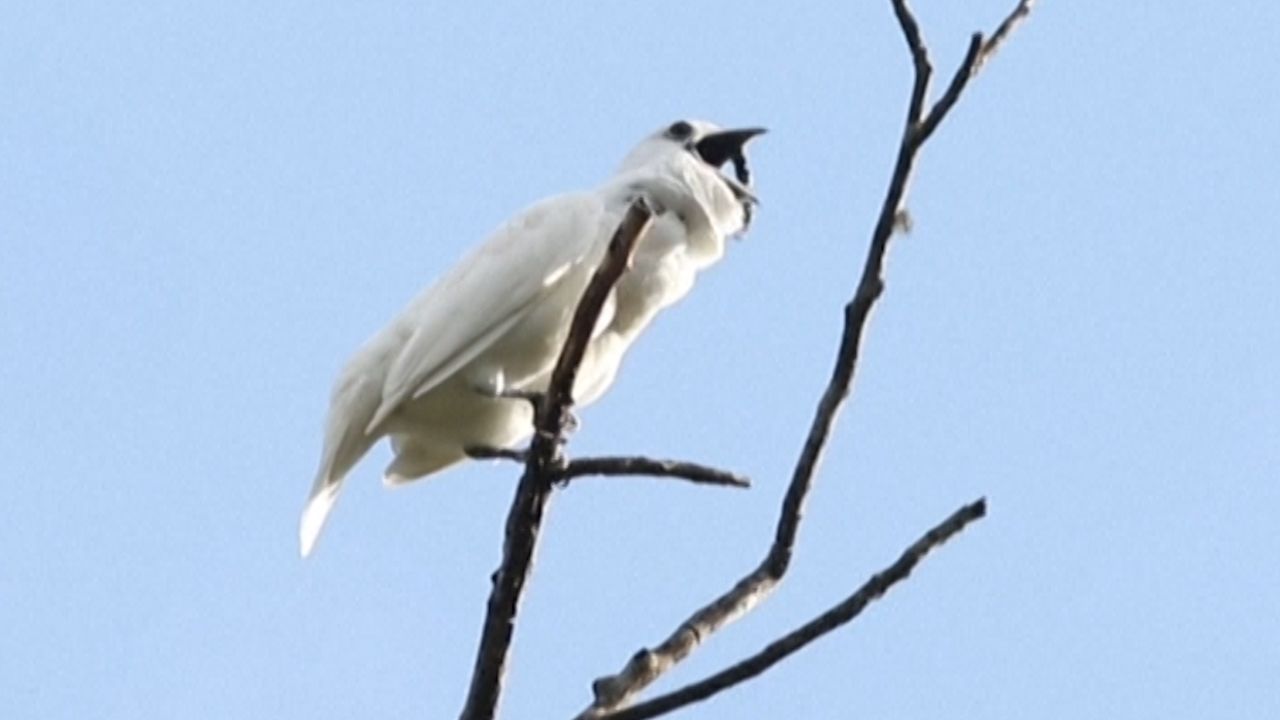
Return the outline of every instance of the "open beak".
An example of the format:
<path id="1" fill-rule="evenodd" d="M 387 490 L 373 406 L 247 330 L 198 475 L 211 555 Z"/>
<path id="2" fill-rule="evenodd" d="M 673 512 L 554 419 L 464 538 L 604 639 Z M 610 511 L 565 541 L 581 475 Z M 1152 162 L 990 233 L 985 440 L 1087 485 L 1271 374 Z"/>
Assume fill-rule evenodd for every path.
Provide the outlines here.
<path id="1" fill-rule="evenodd" d="M 746 143 L 754 137 L 766 132 L 765 128 L 746 128 L 720 131 L 706 136 L 695 144 L 698 155 L 708 164 L 718 168 L 722 167 L 725 163 L 742 155 Z"/>
<path id="2" fill-rule="evenodd" d="M 766 132 L 765 128 L 748 128 L 725 130 L 708 135 L 697 142 L 694 147 L 699 157 L 708 164 L 718 169 L 732 160 L 737 178 L 725 177 L 726 182 L 740 201 L 758 204 L 758 199 L 749 189 L 751 181 L 745 154 L 745 145 L 753 138 Z"/>

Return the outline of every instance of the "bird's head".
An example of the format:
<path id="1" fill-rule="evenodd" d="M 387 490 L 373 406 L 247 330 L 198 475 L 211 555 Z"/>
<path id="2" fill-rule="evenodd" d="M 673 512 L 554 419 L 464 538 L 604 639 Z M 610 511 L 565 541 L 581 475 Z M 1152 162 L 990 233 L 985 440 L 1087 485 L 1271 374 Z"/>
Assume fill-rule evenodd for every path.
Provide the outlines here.
<path id="1" fill-rule="evenodd" d="M 764 128 L 757 127 L 734 129 L 725 129 L 713 123 L 699 120 L 679 120 L 655 132 L 640 143 L 624 160 L 622 170 L 628 170 L 673 157 L 689 158 L 710 169 L 724 184 L 746 210 L 758 201 L 751 189 L 752 181 L 746 153 L 746 145 L 753 138 L 765 132 Z M 727 163 L 733 163 L 734 175 L 728 175 L 721 171 Z"/>

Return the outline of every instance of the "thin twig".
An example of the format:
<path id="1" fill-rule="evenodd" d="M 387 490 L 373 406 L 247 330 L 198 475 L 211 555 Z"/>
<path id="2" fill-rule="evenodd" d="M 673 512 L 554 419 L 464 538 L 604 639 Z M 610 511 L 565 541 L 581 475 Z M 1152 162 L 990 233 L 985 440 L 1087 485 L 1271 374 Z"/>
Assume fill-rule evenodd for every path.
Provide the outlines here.
<path id="1" fill-rule="evenodd" d="M 993 56 L 1015 30 L 1031 13 L 1035 0 L 1021 0 L 999 25 L 989 38 L 984 38 L 981 33 L 974 33 L 970 39 L 970 44 L 947 89 L 934 105 L 921 123 L 917 133 L 917 142 L 922 144 L 934 131 L 958 99 L 970 80 L 978 74 L 987 60 Z"/>
<path id="2" fill-rule="evenodd" d="M 565 342 L 551 376 L 545 399 L 535 420 L 535 432 L 529 448 L 525 467 L 506 521 L 503 558 L 491 590 L 467 700 L 461 714 L 462 720 L 490 720 L 495 717 L 513 634 L 519 601 L 530 571 L 543 516 L 554 485 L 554 477 L 564 466 L 562 448 L 572 400 L 572 389 L 590 337 L 605 301 L 629 263 L 633 249 L 652 219 L 653 212 L 642 196 L 631 203 L 610 242 L 604 258 L 590 280 L 575 311 Z"/>
<path id="3" fill-rule="evenodd" d="M 905 0 L 893 0 L 892 6 L 912 58 L 914 70 L 913 87 L 907 114 L 907 128 L 914 127 L 923 115 L 923 108 L 932 74 L 932 67 L 925 42 L 917 20 Z"/>
<path id="4" fill-rule="evenodd" d="M 892 0 L 893 9 L 913 59 L 914 79 L 898 153 L 855 292 L 844 308 L 844 324 L 831 377 L 820 399 L 782 503 L 774 539 L 763 561 L 729 590 L 686 618 L 658 647 L 637 651 L 619 672 L 593 681 L 593 702 L 577 716 L 577 720 L 602 717 L 629 703 L 636 695 L 699 647 L 711 634 L 753 609 L 774 590 L 788 569 L 807 497 L 838 412 L 852 391 L 862 339 L 872 309 L 884 290 L 883 270 L 888 247 L 903 216 L 904 200 L 919 150 L 950 111 L 975 72 L 981 56 L 981 35 L 975 35 L 967 55 L 942 98 L 925 112 L 932 67 L 918 22 L 905 0 Z M 1007 19 L 995 33 L 1002 43 L 1016 21 Z M 1025 16 L 1031 1 L 1022 0 L 1010 18 Z"/>
<path id="5" fill-rule="evenodd" d="M 977 72 L 979 55 L 983 46 L 983 37 L 981 33 L 973 33 L 970 39 L 970 43 L 965 56 L 944 93 L 934 104 L 919 125 L 915 133 L 914 142 L 922 145 L 933 133 L 958 100 L 969 81 Z"/>
<path id="6" fill-rule="evenodd" d="M 618 712 L 604 716 L 604 720 L 646 720 L 702 700 L 761 674 L 777 663 L 819 638 L 852 621 L 874 601 L 880 598 L 895 584 L 907 578 L 921 560 L 930 552 L 943 544 L 973 522 L 986 515 L 986 499 L 980 499 L 961 508 L 929 531 L 904 551 L 898 560 L 870 578 L 852 594 L 820 615 L 771 643 L 755 654 L 688 686 Z"/>
<path id="7" fill-rule="evenodd" d="M 1018 26 L 1029 17 L 1034 6 L 1036 0 L 1020 0 L 1016 7 L 1000 24 L 985 43 L 978 59 L 978 68 L 994 55 Z"/>
<path id="8" fill-rule="evenodd" d="M 650 458 L 641 456 L 595 457 L 573 459 L 557 476 L 558 481 L 593 475 L 609 476 L 632 475 L 677 478 L 700 484 L 746 488 L 750 487 L 749 479 L 724 470 L 692 462 Z"/>

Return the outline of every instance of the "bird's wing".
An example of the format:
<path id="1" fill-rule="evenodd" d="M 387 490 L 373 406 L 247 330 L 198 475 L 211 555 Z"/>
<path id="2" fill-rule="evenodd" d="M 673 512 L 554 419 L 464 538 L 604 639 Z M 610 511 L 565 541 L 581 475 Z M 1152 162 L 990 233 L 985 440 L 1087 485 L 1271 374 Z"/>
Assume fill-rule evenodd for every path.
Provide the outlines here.
<path id="1" fill-rule="evenodd" d="M 575 266 L 592 259 L 605 215 L 605 205 L 597 195 L 585 193 L 558 196 L 535 204 L 504 225 L 434 285 L 416 298 L 394 323 L 408 338 L 392 362 L 383 387 L 382 402 L 366 430 L 373 431 L 401 404 L 434 388 L 493 344 L 523 318 L 551 288 Z"/>

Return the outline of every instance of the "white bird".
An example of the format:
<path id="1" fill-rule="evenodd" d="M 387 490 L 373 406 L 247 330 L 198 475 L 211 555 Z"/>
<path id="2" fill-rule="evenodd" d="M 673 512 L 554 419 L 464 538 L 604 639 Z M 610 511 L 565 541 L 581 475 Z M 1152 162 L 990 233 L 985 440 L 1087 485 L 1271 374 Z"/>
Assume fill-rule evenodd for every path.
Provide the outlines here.
<path id="1" fill-rule="evenodd" d="M 532 433 L 532 407 L 527 401 L 501 396 L 508 391 L 544 391 L 578 301 L 632 199 L 642 194 L 657 213 L 600 315 L 573 390 L 576 405 L 587 405 L 611 385 L 625 351 L 659 311 L 687 295 L 697 273 L 723 257 L 726 239 L 746 229 L 755 198 L 749 189 L 744 145 L 763 129 L 726 130 L 705 121 L 679 121 L 647 137 L 626 157 L 617 173 L 594 191 L 560 195 L 538 202 L 514 217 L 410 303 L 392 323 L 369 340 L 344 367 L 333 388 L 321 460 L 300 524 L 301 555 L 309 555 L 340 491 L 344 477 L 379 439 L 389 436 L 395 457 L 384 472 L 384 483 L 395 487 L 464 461 L 469 447 L 509 448 Z M 732 160 L 739 179 L 721 174 L 720 168 Z"/>

